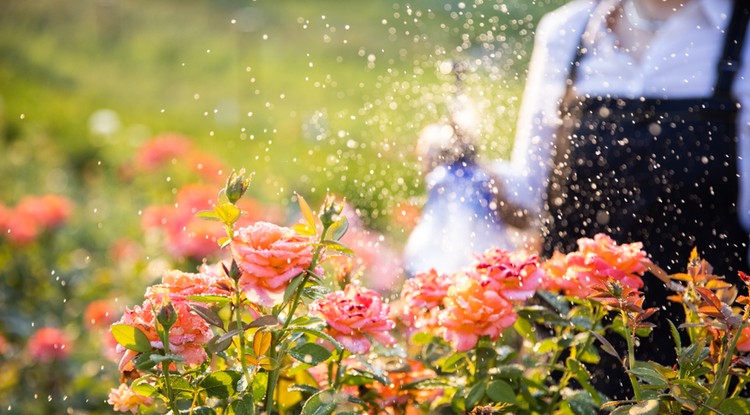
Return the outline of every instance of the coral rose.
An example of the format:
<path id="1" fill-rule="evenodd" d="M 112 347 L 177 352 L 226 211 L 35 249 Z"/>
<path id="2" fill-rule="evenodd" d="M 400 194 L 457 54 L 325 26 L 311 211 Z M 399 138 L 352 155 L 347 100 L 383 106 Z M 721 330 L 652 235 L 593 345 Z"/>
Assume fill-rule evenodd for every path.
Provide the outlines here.
<path id="1" fill-rule="evenodd" d="M 153 405 L 153 398 L 140 395 L 134 391 L 127 384 L 123 383 L 117 388 L 111 389 L 107 402 L 111 405 L 115 411 L 137 413 L 140 405 L 149 406 Z"/>
<path id="2" fill-rule="evenodd" d="M 204 319 L 195 314 L 191 313 L 187 302 L 174 302 L 173 304 L 178 316 L 177 320 L 170 330 L 168 339 L 170 352 L 182 356 L 188 365 L 199 365 L 208 358 L 203 347 L 213 336 L 209 326 Z M 164 349 L 155 326 L 155 322 L 151 300 L 146 300 L 142 306 L 136 306 L 132 309 L 126 309 L 125 313 L 118 323 L 125 324 L 138 328 L 146 335 L 152 347 L 156 349 Z M 127 367 L 137 353 L 118 344 L 117 351 L 120 355 L 120 371 Z"/>
<path id="3" fill-rule="evenodd" d="M 36 331 L 28 340 L 26 348 L 32 359 L 44 363 L 59 360 L 63 360 L 69 356 L 70 352 L 70 342 L 67 336 L 59 329 L 51 327 L 44 327 Z"/>
<path id="4" fill-rule="evenodd" d="M 369 352 L 371 346 L 370 337 L 385 345 L 391 345 L 396 341 L 388 331 L 395 327 L 395 323 L 389 319 L 389 306 L 383 303 L 380 295 L 376 292 L 350 283 L 344 290 L 331 293 L 324 298 L 313 302 L 310 307 L 310 311 L 323 317 L 330 328 L 329 333 L 348 350 L 354 353 L 363 354 Z"/>
<path id="5" fill-rule="evenodd" d="M 439 273 L 432 268 L 430 271 L 418 274 L 404 283 L 400 297 L 401 307 L 402 307 L 400 319 L 410 326 L 417 329 L 429 329 L 437 325 L 436 313 L 432 311 L 441 306 L 451 284 L 452 280 L 449 276 Z"/>
<path id="6" fill-rule="evenodd" d="M 459 277 L 449 289 L 446 297 L 443 302 L 445 307 L 439 314 L 439 323 L 443 329 L 443 338 L 450 343 L 458 351 L 467 351 L 475 346 L 480 336 L 488 336 L 493 340 L 497 339 L 501 334 L 503 330 L 513 325 L 517 317 L 510 302 L 493 289 L 485 289 L 477 279 L 467 276 Z"/>
<path id="7" fill-rule="evenodd" d="M 174 303 L 188 301 L 188 296 L 199 295 L 218 295 L 229 296 L 232 285 L 231 279 L 222 273 L 188 273 L 177 270 L 169 270 L 164 273 L 161 284 L 151 286 L 147 288 L 145 297 L 155 303 L 161 303 L 168 299 Z"/>
<path id="8" fill-rule="evenodd" d="M 298 235 L 292 229 L 265 222 L 258 222 L 253 225 L 237 230 L 231 244 L 232 255 L 242 272 L 239 282 L 240 288 L 245 291 L 247 298 L 251 301 L 264 306 L 272 306 L 282 300 L 284 291 L 292 279 L 309 267 L 312 261 L 313 252 L 312 239 Z"/>
<path id="9" fill-rule="evenodd" d="M 529 256 L 522 253 L 513 253 L 497 248 L 491 248 L 477 256 L 477 260 L 473 265 L 482 283 L 486 285 L 488 289 L 494 289 L 498 291 L 506 298 L 513 301 L 523 301 L 532 297 L 545 276 L 545 272 L 540 266 L 537 256 Z"/>

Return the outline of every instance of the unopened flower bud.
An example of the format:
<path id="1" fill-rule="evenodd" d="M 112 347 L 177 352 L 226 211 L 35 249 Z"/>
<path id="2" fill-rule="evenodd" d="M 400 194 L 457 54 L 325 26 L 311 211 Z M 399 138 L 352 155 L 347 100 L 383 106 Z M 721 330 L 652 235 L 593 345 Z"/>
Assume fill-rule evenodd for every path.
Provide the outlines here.
<path id="1" fill-rule="evenodd" d="M 329 227 L 338 220 L 338 216 L 342 213 L 344 207 L 344 203 L 336 204 L 335 199 L 332 195 L 328 195 L 325 200 L 322 209 L 320 216 L 321 222 L 324 227 Z"/>
<path id="2" fill-rule="evenodd" d="M 161 308 L 157 316 L 157 320 L 164 328 L 167 331 L 175 324 L 178 318 L 177 312 L 171 302 L 169 302 Z"/>
<path id="3" fill-rule="evenodd" d="M 243 168 L 238 172 L 233 171 L 228 177 L 226 187 L 226 195 L 230 203 L 235 204 L 245 193 L 249 186 L 252 176 L 245 177 L 245 170 Z"/>

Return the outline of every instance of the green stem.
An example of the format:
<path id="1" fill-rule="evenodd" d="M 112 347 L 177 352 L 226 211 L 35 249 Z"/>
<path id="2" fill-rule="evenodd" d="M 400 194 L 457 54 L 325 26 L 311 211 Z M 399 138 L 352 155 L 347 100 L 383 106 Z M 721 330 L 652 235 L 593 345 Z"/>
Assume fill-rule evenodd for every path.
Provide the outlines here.
<path id="1" fill-rule="evenodd" d="M 635 345 L 636 327 L 632 326 L 629 334 L 626 338 L 628 351 L 628 368 L 631 372 L 635 367 Z M 639 401 L 642 399 L 639 385 L 636 377 L 633 373 L 629 372 L 628 377 L 633 388 L 634 396 L 635 400 Z M 622 309 L 621 315 L 625 324 L 627 325 L 628 319 L 627 312 Z"/>
<path id="2" fill-rule="evenodd" d="M 273 369 L 269 375 L 266 391 L 265 408 L 266 413 L 270 415 L 273 414 L 275 389 L 280 376 L 281 362 L 284 356 L 282 350 L 277 356 L 275 344 L 278 340 L 276 332 L 272 332 L 272 337 L 271 346 L 269 350 L 269 357 L 272 361 L 277 360 L 277 366 Z"/>
<path id="3" fill-rule="evenodd" d="M 241 298 L 241 294 L 239 290 L 235 294 L 235 316 L 237 327 L 240 331 L 239 336 L 239 356 L 244 377 L 247 383 L 247 387 L 251 387 L 252 381 L 247 365 L 245 353 L 245 337 L 241 312 L 241 306 L 242 302 Z"/>
<path id="4" fill-rule="evenodd" d="M 342 349 L 339 354 L 338 358 L 336 362 L 336 367 L 335 376 L 333 380 L 334 381 L 329 383 L 332 384 L 334 390 L 337 391 L 340 385 L 342 367 L 342 363 L 345 353 L 345 349 Z"/>
<path id="5" fill-rule="evenodd" d="M 176 415 L 180 412 L 176 406 L 176 404 L 170 378 L 169 368 L 173 360 L 166 360 L 162 362 L 162 372 L 164 377 L 166 393 L 167 403 L 173 414 Z M 164 349 L 164 353 L 165 355 L 169 354 L 169 349 L 168 332 L 165 328 L 159 324 L 155 316 L 154 322 L 162 342 Z"/>
<path id="6" fill-rule="evenodd" d="M 746 325 L 744 322 L 747 321 L 750 311 L 750 307 L 746 306 L 741 320 L 742 322 L 732 338 L 724 354 L 722 354 L 723 358 L 712 387 L 708 402 L 705 406 L 717 407 L 726 397 L 730 379 L 729 372 L 730 364 L 740 338 L 740 334 Z M 732 333 L 727 330 L 727 337 Z"/>

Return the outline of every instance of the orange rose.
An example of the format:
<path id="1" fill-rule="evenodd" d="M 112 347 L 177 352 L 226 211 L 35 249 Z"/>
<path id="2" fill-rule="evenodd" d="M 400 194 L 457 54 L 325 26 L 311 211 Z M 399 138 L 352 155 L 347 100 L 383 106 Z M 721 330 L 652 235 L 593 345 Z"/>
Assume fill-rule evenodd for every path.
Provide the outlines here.
<path id="1" fill-rule="evenodd" d="M 232 255 L 242 272 L 239 282 L 240 288 L 245 291 L 247 298 L 251 301 L 261 305 L 270 307 L 282 300 L 284 291 L 292 279 L 309 267 L 312 261 L 313 246 L 311 238 L 298 235 L 292 229 L 278 226 L 267 222 L 258 222 L 253 225 L 237 230 L 231 244 Z"/>
<path id="2" fill-rule="evenodd" d="M 477 279 L 464 275 L 456 280 L 449 289 L 446 297 L 443 302 L 445 307 L 439 314 L 439 323 L 443 328 L 443 338 L 450 343 L 458 351 L 467 351 L 475 346 L 480 336 L 488 336 L 493 340 L 497 339 L 503 330 L 513 325 L 517 317 L 512 304 L 495 290 L 485 289 Z"/>

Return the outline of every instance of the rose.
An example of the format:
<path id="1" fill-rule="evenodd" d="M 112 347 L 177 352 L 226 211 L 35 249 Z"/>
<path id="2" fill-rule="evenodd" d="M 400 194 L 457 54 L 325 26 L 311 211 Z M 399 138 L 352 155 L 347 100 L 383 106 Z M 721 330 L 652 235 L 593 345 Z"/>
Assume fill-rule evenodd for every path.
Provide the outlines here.
<path id="1" fill-rule="evenodd" d="M 292 279 L 309 267 L 312 261 L 313 250 L 311 238 L 298 235 L 291 229 L 264 222 L 258 222 L 253 225 L 238 229 L 231 243 L 232 254 L 242 273 L 239 279 L 239 285 L 249 300 L 258 304 L 270 307 L 282 300 L 284 291 Z"/>
<path id="2" fill-rule="evenodd" d="M 404 283 L 400 297 L 400 304 L 402 308 L 400 314 L 401 320 L 411 327 L 419 329 L 425 329 L 429 330 L 437 326 L 437 312 L 432 312 L 442 305 L 443 300 L 447 293 L 452 281 L 450 277 L 444 274 L 440 274 L 436 270 L 432 269 L 430 271 L 418 274 Z"/>
<path id="3" fill-rule="evenodd" d="M 232 280 L 222 273 L 188 273 L 177 270 L 171 270 L 164 273 L 162 283 L 148 287 L 146 292 L 145 297 L 155 303 L 160 303 L 168 299 L 173 302 L 189 301 L 187 297 L 195 295 L 220 295 L 229 296 L 232 285 Z"/>
<path id="4" fill-rule="evenodd" d="M 380 295 L 376 292 L 350 283 L 344 290 L 331 293 L 324 298 L 313 302 L 310 307 L 311 312 L 322 316 L 329 327 L 329 333 L 349 351 L 362 354 L 369 352 L 371 346 L 370 337 L 385 345 L 391 345 L 396 341 L 388 331 L 395 327 L 395 323 L 389 318 L 389 306 L 383 303 Z"/>
<path id="5" fill-rule="evenodd" d="M 122 412 L 129 411 L 135 415 L 138 411 L 140 405 L 149 406 L 153 405 L 153 398 L 149 397 L 143 396 L 133 391 L 131 387 L 124 383 L 117 388 L 111 389 L 107 402 L 112 405 L 114 410 Z"/>
<path id="6" fill-rule="evenodd" d="M 497 248 L 490 248 L 478 256 L 473 266 L 480 280 L 487 288 L 496 290 L 508 300 L 517 301 L 523 301 L 532 297 L 545 276 L 545 272 L 540 266 L 537 256 L 529 256 L 522 253 L 513 253 Z"/>
<path id="7" fill-rule="evenodd" d="M 183 357 L 187 365 L 199 365 L 208 358 L 203 347 L 213 336 L 209 326 L 204 319 L 195 314 L 191 313 L 187 302 L 174 302 L 173 305 L 177 314 L 177 320 L 170 329 L 168 334 L 169 352 Z M 151 300 L 145 300 L 142 306 L 135 306 L 132 310 L 126 308 L 124 315 L 117 323 L 126 324 L 140 329 L 147 337 L 152 348 L 163 349 L 164 345 L 159 337 L 156 327 Z M 117 350 L 121 357 L 119 367 L 121 371 L 129 367 L 132 360 L 138 353 L 118 345 Z"/>
<path id="8" fill-rule="evenodd" d="M 51 327 L 44 327 L 36 331 L 29 339 L 27 345 L 27 350 L 32 359 L 44 363 L 53 361 L 66 359 L 70 353 L 70 341 L 63 331 L 59 329 Z"/>
<path id="9" fill-rule="evenodd" d="M 513 325 L 517 317 L 510 302 L 497 291 L 492 289 L 485 289 L 478 280 L 467 275 L 461 275 L 449 289 L 443 302 L 444 308 L 439 315 L 439 323 L 442 328 L 442 337 L 447 341 L 458 351 L 467 351 L 475 346 L 480 336 L 488 336 L 495 341 L 505 329 Z"/>

